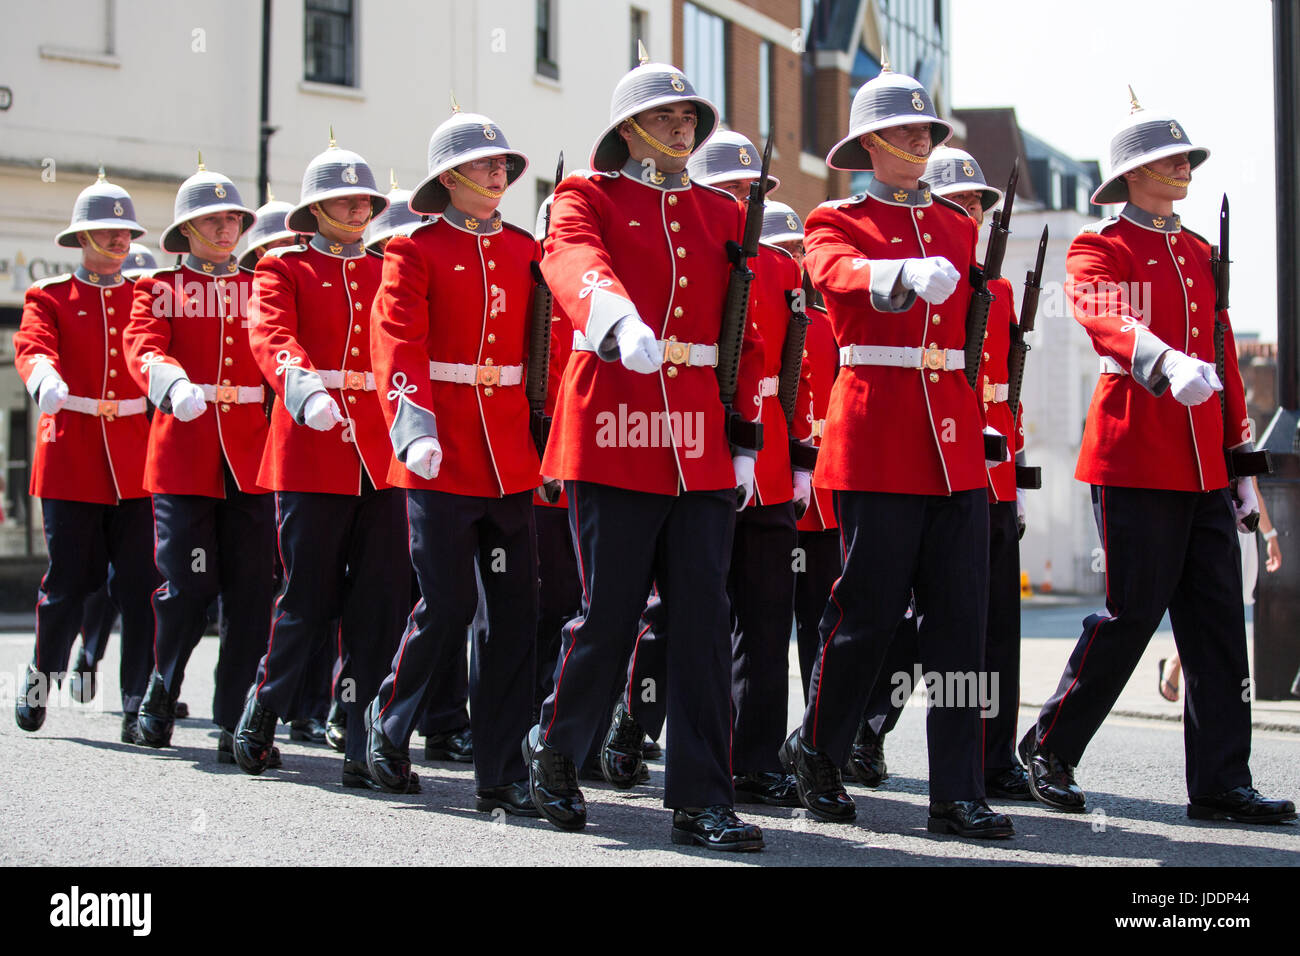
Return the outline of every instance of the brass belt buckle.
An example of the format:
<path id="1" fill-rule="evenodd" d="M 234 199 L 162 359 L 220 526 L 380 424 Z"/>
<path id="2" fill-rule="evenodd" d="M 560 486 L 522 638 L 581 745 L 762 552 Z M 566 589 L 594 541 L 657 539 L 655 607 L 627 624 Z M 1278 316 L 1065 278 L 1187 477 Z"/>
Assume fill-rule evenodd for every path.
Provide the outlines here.
<path id="1" fill-rule="evenodd" d="M 821 438 L 824 436 L 825 426 L 825 419 L 816 419 L 812 424 L 812 437 L 817 438 Z"/>
<path id="2" fill-rule="evenodd" d="M 680 365 L 687 364 L 689 360 L 690 348 L 688 343 L 674 341 L 666 342 L 665 359 L 675 365 Z"/>
<path id="3" fill-rule="evenodd" d="M 118 416 L 119 406 L 119 401 L 99 400 L 97 410 L 97 415 L 107 421 L 112 421 Z"/>
<path id="4" fill-rule="evenodd" d="M 489 387 L 498 385 L 500 378 L 500 369 L 495 366 L 479 366 L 477 373 L 477 384 L 480 386 Z"/>
<path id="5" fill-rule="evenodd" d="M 945 350 L 934 346 L 925 350 L 923 362 L 925 368 L 939 371 L 946 370 L 946 361 Z"/>
<path id="6" fill-rule="evenodd" d="M 364 391 L 366 386 L 366 380 L 365 373 L 351 370 L 345 370 L 345 379 L 344 388 L 350 390 L 355 390 Z"/>
<path id="7" fill-rule="evenodd" d="M 217 386 L 216 391 L 216 402 L 226 404 L 238 404 L 238 387 L 234 386 Z"/>
<path id="8" fill-rule="evenodd" d="M 983 400 L 985 404 L 995 402 L 996 398 L 996 385 L 986 380 L 983 387 Z"/>

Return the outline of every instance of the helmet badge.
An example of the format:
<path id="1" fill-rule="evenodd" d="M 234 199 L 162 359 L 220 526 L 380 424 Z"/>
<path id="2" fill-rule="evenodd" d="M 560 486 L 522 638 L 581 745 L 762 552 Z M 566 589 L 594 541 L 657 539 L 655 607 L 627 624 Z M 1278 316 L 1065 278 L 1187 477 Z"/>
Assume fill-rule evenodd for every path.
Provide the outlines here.
<path id="1" fill-rule="evenodd" d="M 752 159 L 744 145 L 739 148 L 739 162 L 744 166 L 748 166 L 752 164 Z"/>
<path id="2" fill-rule="evenodd" d="M 483 127 L 483 132 L 484 138 L 490 141 L 497 139 L 497 134 L 490 124 L 485 124 Z"/>
<path id="3" fill-rule="evenodd" d="M 914 90 L 911 94 L 911 104 L 914 109 L 918 111 L 925 111 L 925 104 L 919 91 Z"/>
<path id="4" fill-rule="evenodd" d="M 1183 134 L 1176 122 L 1170 121 L 1170 133 L 1174 139 L 1181 139 Z"/>
<path id="5" fill-rule="evenodd" d="M 685 85 L 681 76 L 677 75 L 673 75 L 670 80 L 670 84 L 673 90 L 677 92 L 685 92 Z"/>
<path id="6" fill-rule="evenodd" d="M 222 199 L 226 197 L 227 193 L 225 187 L 219 183 L 215 186 L 214 193 L 218 199 Z"/>
<path id="7" fill-rule="evenodd" d="M 799 225 L 794 215 L 788 213 L 786 216 L 786 220 L 787 228 L 792 231 L 798 231 Z"/>
<path id="8" fill-rule="evenodd" d="M 124 215 L 124 207 L 120 201 L 116 201 L 113 207 L 113 211 L 116 216 L 120 217 Z"/>
<path id="9" fill-rule="evenodd" d="M 348 165 L 342 172 L 341 177 L 344 182 L 350 185 L 354 185 L 358 183 L 359 179 L 355 165 Z"/>
<path id="10" fill-rule="evenodd" d="M 970 160 L 964 160 L 962 164 L 962 170 L 965 176 L 970 177 L 974 177 L 975 173 Z"/>

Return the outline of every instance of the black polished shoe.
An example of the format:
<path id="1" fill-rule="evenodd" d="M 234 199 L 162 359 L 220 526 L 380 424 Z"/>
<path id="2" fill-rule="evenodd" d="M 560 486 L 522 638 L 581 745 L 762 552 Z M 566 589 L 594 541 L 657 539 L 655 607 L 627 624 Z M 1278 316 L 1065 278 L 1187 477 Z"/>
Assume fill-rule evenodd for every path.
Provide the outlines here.
<path id="1" fill-rule="evenodd" d="M 141 704 L 134 739 L 134 743 L 155 748 L 169 747 L 174 727 L 174 708 L 175 700 L 168 693 L 162 678 L 158 671 L 153 671 L 150 676 L 149 682 Z"/>
<path id="2" fill-rule="evenodd" d="M 336 699 L 331 704 L 325 727 L 325 735 L 326 743 L 333 749 L 341 753 L 346 750 L 346 711 Z"/>
<path id="3" fill-rule="evenodd" d="M 603 775 L 608 783 L 618 789 L 629 789 L 637 784 L 644 762 L 641 748 L 645 739 L 645 733 L 637 721 L 629 713 L 621 699 L 614 710 L 609 729 L 606 734 L 600 752 L 600 763 Z"/>
<path id="4" fill-rule="evenodd" d="M 963 800 L 965 801 L 930 802 L 927 830 L 933 833 L 946 833 L 965 838 L 992 839 L 1008 838 L 1014 836 L 1014 828 L 1010 819 L 1007 815 L 992 811 L 984 800 Z"/>
<path id="5" fill-rule="evenodd" d="M 174 705 L 173 710 L 174 719 L 188 719 L 190 715 L 190 710 L 186 702 L 177 700 Z"/>
<path id="6" fill-rule="evenodd" d="M 129 744 L 136 744 L 136 728 L 138 720 L 138 714 L 134 712 L 124 712 L 121 725 L 120 738 L 121 742 Z"/>
<path id="7" fill-rule="evenodd" d="M 230 731 L 220 728 L 217 747 L 217 758 L 219 764 L 236 764 L 233 748 L 234 734 Z M 272 746 L 266 764 L 266 769 L 279 769 L 282 765 L 282 760 L 280 752 L 277 747 Z"/>
<path id="8" fill-rule="evenodd" d="M 717 805 L 702 809 L 688 808 L 674 810 L 671 837 L 672 843 L 678 845 L 696 845 L 719 851 L 752 851 L 763 850 L 764 844 L 761 827 L 741 821 L 730 806 Z"/>
<path id="9" fill-rule="evenodd" d="M 755 773 L 735 776 L 733 780 L 736 802 L 746 804 L 761 804 L 792 808 L 800 806 L 796 783 L 793 774 L 770 772 Z"/>
<path id="10" fill-rule="evenodd" d="M 1034 802 L 1034 797 L 1030 790 L 1028 772 L 1017 763 L 1009 768 L 985 777 L 985 791 L 987 797 L 1008 800 Z"/>
<path id="11" fill-rule="evenodd" d="M 560 829 L 568 831 L 580 831 L 585 827 L 586 819 L 585 799 L 577 784 L 576 767 L 571 759 L 540 740 L 540 728 L 534 724 L 521 743 L 522 753 L 529 772 L 529 791 L 533 804 L 544 818 Z"/>
<path id="12" fill-rule="evenodd" d="M 93 700 L 97 692 L 97 665 L 87 659 L 84 646 L 79 649 L 69 677 L 69 688 L 72 699 L 80 703 L 88 703 Z M 124 742 L 133 742 L 129 740 L 124 738 Z"/>
<path id="13" fill-rule="evenodd" d="M 50 690 L 50 686 L 46 676 L 36 671 L 29 663 L 25 672 L 23 691 L 15 698 L 15 719 L 19 728 L 27 732 L 34 732 L 40 729 L 45 721 L 47 710 L 46 704 Z"/>
<path id="14" fill-rule="evenodd" d="M 476 790 L 475 806 L 476 810 L 490 813 L 499 809 L 510 815 L 534 818 L 542 816 L 530 797 L 529 781 L 525 780 L 490 788 Z"/>
<path id="15" fill-rule="evenodd" d="M 888 777 L 883 746 L 885 735 L 874 733 L 865 718 L 860 725 L 852 748 L 847 766 L 855 780 L 869 788 L 878 788 Z"/>
<path id="16" fill-rule="evenodd" d="M 345 758 L 342 776 L 342 785 L 347 788 L 372 790 L 382 792 L 392 792 L 374 780 L 366 763 L 349 760 Z M 399 792 L 407 794 L 421 793 L 420 783 L 418 774 L 412 772 L 407 779 L 407 789 Z"/>
<path id="17" fill-rule="evenodd" d="M 598 754 L 593 756 L 578 769 L 578 777 L 579 781 L 595 783 L 604 785 L 608 783 L 604 774 Z M 650 779 L 650 772 L 648 766 L 643 763 L 640 768 L 636 782 L 638 785 L 648 783 Z"/>
<path id="18" fill-rule="evenodd" d="M 1037 743 L 1037 727 L 1031 727 L 1018 746 L 1017 752 L 1027 771 L 1029 789 L 1033 797 L 1047 806 L 1067 812 L 1086 812 L 1086 795 L 1074 780 L 1074 768 L 1050 752 L 1042 750 Z"/>
<path id="19" fill-rule="evenodd" d="M 796 728 L 782 745 L 779 755 L 783 767 L 795 776 L 799 800 L 805 809 L 816 818 L 828 822 L 850 822 L 856 817 L 856 806 L 843 787 L 839 769 L 826 754 L 807 745 Z"/>
<path id="20" fill-rule="evenodd" d="M 365 720 L 367 733 L 366 762 L 371 778 L 385 790 L 395 793 L 407 793 L 410 785 L 411 765 L 408 748 L 393 743 L 384 733 L 381 724 L 379 699 L 375 698 L 366 709 Z"/>
<path id="21" fill-rule="evenodd" d="M 448 733 L 433 734 L 426 736 L 424 754 L 425 760 L 465 762 L 473 762 L 473 745 L 471 728 L 465 727 Z"/>
<path id="22" fill-rule="evenodd" d="M 647 734 L 642 745 L 642 755 L 644 760 L 649 761 L 659 761 L 663 759 L 663 751 L 659 743 Z"/>
<path id="23" fill-rule="evenodd" d="M 315 743 L 326 743 L 326 728 L 324 723 L 315 718 L 300 718 L 290 722 L 290 739 L 294 741 L 301 741 Z"/>
<path id="24" fill-rule="evenodd" d="M 1188 818 L 1203 820 L 1227 820 L 1241 823 L 1260 824 L 1279 823 L 1298 819 L 1294 803 L 1289 800 L 1268 800 L 1252 787 L 1239 787 L 1216 795 L 1203 797 L 1193 797 L 1187 806 Z"/>
<path id="25" fill-rule="evenodd" d="M 246 773 L 258 775 L 268 768 L 274 748 L 274 735 L 278 716 L 260 703 L 256 696 L 256 685 L 250 687 L 246 697 L 245 706 L 233 736 L 232 748 L 236 763 Z"/>

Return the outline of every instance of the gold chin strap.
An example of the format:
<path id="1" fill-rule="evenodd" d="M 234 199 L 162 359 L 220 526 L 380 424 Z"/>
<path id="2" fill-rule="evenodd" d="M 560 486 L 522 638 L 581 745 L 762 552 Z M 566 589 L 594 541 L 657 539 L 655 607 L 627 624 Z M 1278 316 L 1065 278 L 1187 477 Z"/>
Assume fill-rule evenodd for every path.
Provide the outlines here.
<path id="1" fill-rule="evenodd" d="M 637 123 L 634 118 L 629 117 L 626 121 L 637 134 L 645 143 L 661 153 L 673 158 L 687 158 L 692 152 L 694 147 L 683 150 L 677 150 L 669 147 L 652 136 Z"/>
<path id="2" fill-rule="evenodd" d="M 359 235 L 364 232 L 365 228 L 373 218 L 373 202 L 371 205 L 371 214 L 367 216 L 366 222 L 361 227 L 355 227 L 350 224 L 336 220 L 327 213 L 325 211 L 320 203 L 313 203 L 312 205 L 315 209 L 315 213 L 318 217 L 335 228 L 343 232 L 352 233 Z"/>
<path id="3" fill-rule="evenodd" d="M 867 135 L 871 142 L 892 156 L 915 165 L 925 165 L 928 161 L 926 157 L 917 156 L 899 148 L 885 140 L 873 131 Z"/>
<path id="4" fill-rule="evenodd" d="M 505 190 L 495 191 L 487 188 L 471 180 L 453 168 L 448 171 L 455 181 L 483 197 L 490 199 L 500 199 L 504 194 Z"/>
<path id="5" fill-rule="evenodd" d="M 223 246 L 208 240 L 204 237 L 195 229 L 191 223 L 187 222 L 182 225 L 182 232 L 187 235 L 193 240 L 197 240 L 199 244 L 222 253 L 229 255 L 238 244 L 238 240 L 229 246 Z"/>
<path id="6" fill-rule="evenodd" d="M 88 229 L 85 233 L 89 245 L 97 254 L 109 259 L 118 260 L 123 260 L 130 254 L 129 249 L 121 253 L 114 253 L 99 246 L 94 240 L 91 233 Z"/>
<path id="7" fill-rule="evenodd" d="M 1159 174 L 1149 169 L 1146 165 L 1138 166 L 1139 171 L 1149 178 L 1165 185 L 1178 188 L 1186 188 L 1190 183 L 1192 179 L 1180 180 L 1176 179 Z"/>

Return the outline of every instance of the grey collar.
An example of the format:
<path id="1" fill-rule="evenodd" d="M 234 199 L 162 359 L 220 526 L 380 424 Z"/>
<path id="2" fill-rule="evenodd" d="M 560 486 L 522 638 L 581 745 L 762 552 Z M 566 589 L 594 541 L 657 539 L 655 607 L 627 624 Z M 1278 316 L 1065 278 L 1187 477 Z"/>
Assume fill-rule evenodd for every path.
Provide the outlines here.
<path id="1" fill-rule="evenodd" d="M 680 191 L 690 188 L 691 182 L 689 173 L 685 170 L 679 173 L 662 173 L 652 166 L 646 165 L 629 157 L 620 173 L 624 177 L 660 191 Z"/>
<path id="2" fill-rule="evenodd" d="M 502 225 L 502 218 L 499 211 L 495 211 L 491 217 L 485 220 L 469 216 L 454 206 L 449 204 L 442 213 L 442 219 L 450 225 L 460 230 L 477 235 L 492 235 L 501 231 Z"/>
<path id="3" fill-rule="evenodd" d="M 890 186 L 873 177 L 868 183 L 865 191 L 867 195 L 877 200 L 888 204 L 911 207 L 922 207 L 932 205 L 932 200 L 930 186 L 922 180 L 919 184 L 919 188 L 914 190 L 901 187 Z"/>
<path id="4" fill-rule="evenodd" d="M 1157 216 L 1128 201 L 1120 212 L 1121 217 L 1145 229 L 1165 233 L 1176 233 L 1181 231 L 1181 218 L 1176 214 L 1169 216 Z"/>
<path id="5" fill-rule="evenodd" d="M 333 257 L 345 259 L 354 259 L 365 255 L 365 248 L 363 242 L 359 240 L 351 243 L 341 243 L 326 238 L 318 232 L 312 236 L 309 244 L 318 251 Z"/>
<path id="6" fill-rule="evenodd" d="M 101 273 L 91 272 L 82 264 L 76 269 L 74 274 L 76 278 L 85 283 L 99 287 L 112 287 L 119 284 L 124 280 L 120 270 L 112 273 Z"/>
<path id="7" fill-rule="evenodd" d="M 217 264 L 200 258 L 189 252 L 183 260 L 183 265 L 192 271 L 207 275 L 218 276 L 229 276 L 238 272 L 238 262 L 233 256 L 223 264 Z"/>

